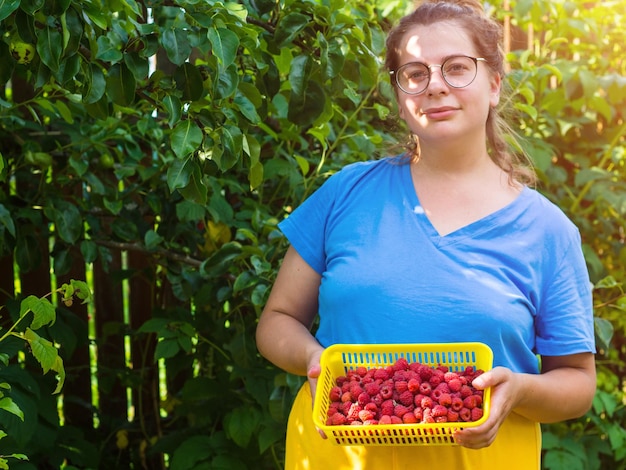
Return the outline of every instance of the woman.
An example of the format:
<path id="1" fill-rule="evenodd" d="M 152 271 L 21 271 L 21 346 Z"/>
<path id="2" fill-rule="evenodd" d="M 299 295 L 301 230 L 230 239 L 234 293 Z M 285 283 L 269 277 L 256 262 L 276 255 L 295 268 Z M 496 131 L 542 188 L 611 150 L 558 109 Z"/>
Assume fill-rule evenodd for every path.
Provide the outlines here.
<path id="1" fill-rule="evenodd" d="M 279 226 L 291 243 L 257 328 L 257 347 L 265 357 L 284 370 L 309 377 L 294 403 L 288 427 L 286 469 L 376 469 L 434 465 L 438 468 L 489 469 L 540 469 L 541 434 L 539 424 L 583 416 L 590 406 L 595 390 L 594 338 L 590 287 L 578 231 L 562 212 L 529 186 L 534 181 L 531 169 L 508 151 L 497 111 L 502 89 L 503 60 L 500 26 L 486 16 L 476 1 L 427 2 L 401 21 L 388 37 L 386 64 L 396 91 L 399 114 L 414 136 L 414 146 L 403 156 L 350 165 L 336 174 Z M 322 350 L 333 343 L 430 343 L 480 340 L 494 350 L 494 368 L 474 381 L 476 389 L 492 388 L 490 416 L 483 424 L 457 432 L 458 446 L 421 446 L 391 447 L 337 446 L 319 436 L 312 423 L 311 409 Z M 319 314 L 319 326 L 314 337 L 309 329 Z"/>

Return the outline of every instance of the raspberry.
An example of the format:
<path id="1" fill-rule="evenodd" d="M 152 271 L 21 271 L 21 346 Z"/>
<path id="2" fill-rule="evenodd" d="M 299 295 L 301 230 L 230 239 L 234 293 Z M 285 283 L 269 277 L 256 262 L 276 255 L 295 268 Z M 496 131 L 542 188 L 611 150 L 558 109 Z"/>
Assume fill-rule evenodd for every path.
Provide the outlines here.
<path id="1" fill-rule="evenodd" d="M 329 393 L 329 397 L 332 402 L 337 402 L 341 400 L 342 392 L 341 388 L 339 386 L 336 386 L 332 387 Z"/>
<path id="2" fill-rule="evenodd" d="M 459 416 L 461 420 L 466 422 L 471 421 L 471 412 L 469 409 L 464 407 L 459 412 Z"/>
<path id="3" fill-rule="evenodd" d="M 422 382 L 420 385 L 419 390 L 421 394 L 429 396 L 432 390 L 432 387 L 429 382 Z"/>
<path id="4" fill-rule="evenodd" d="M 452 400 L 452 396 L 448 393 L 442 393 L 439 398 L 438 401 L 440 405 L 447 407 L 451 406 Z"/>
<path id="5" fill-rule="evenodd" d="M 483 412 L 482 408 L 473 408 L 471 411 L 471 421 L 477 421 L 482 418 L 483 414 Z"/>
<path id="6" fill-rule="evenodd" d="M 377 405 L 378 406 L 380 406 L 384 400 L 381 394 L 379 393 L 371 397 L 371 402 Z"/>
<path id="7" fill-rule="evenodd" d="M 465 407 L 471 410 L 475 408 L 480 405 L 479 401 L 481 400 L 479 396 L 474 395 L 470 395 L 463 400 L 464 407 Z"/>
<path id="8" fill-rule="evenodd" d="M 455 411 L 449 409 L 447 414 L 447 418 L 448 422 L 458 422 L 459 418 L 459 413 Z"/>
<path id="9" fill-rule="evenodd" d="M 444 374 L 444 380 L 445 382 L 449 382 L 450 380 L 458 378 L 458 373 L 449 371 L 445 373 Z"/>
<path id="10" fill-rule="evenodd" d="M 406 412 L 402 417 L 403 423 L 407 424 L 411 424 L 419 422 L 418 421 L 416 417 L 413 413 L 409 412 Z"/>
<path id="11" fill-rule="evenodd" d="M 407 387 L 410 392 L 415 393 L 419 391 L 420 384 L 419 380 L 415 378 L 411 378 L 407 383 Z"/>
<path id="12" fill-rule="evenodd" d="M 417 422 L 421 422 L 423 418 L 423 409 L 420 407 L 416 407 L 413 411 L 413 413 L 415 417 Z"/>
<path id="13" fill-rule="evenodd" d="M 392 397 L 393 393 L 393 389 L 392 385 L 386 384 L 386 383 L 382 385 L 380 389 L 380 393 L 383 398 L 384 399 L 388 399 Z"/>
<path id="14" fill-rule="evenodd" d="M 361 367 L 357 367 L 355 371 L 358 376 L 363 377 L 365 377 L 366 376 L 368 371 L 366 367 L 360 366 Z"/>
<path id="15" fill-rule="evenodd" d="M 391 418 L 391 424 L 402 424 L 403 422 L 401 418 L 397 416 L 393 415 L 389 418 Z"/>
<path id="16" fill-rule="evenodd" d="M 462 383 L 459 377 L 447 381 L 447 383 L 450 390 L 450 391 L 455 392 L 459 392 L 463 384 Z"/>
<path id="17" fill-rule="evenodd" d="M 402 380 L 394 382 L 394 389 L 400 393 L 402 393 L 408 390 L 408 385 L 407 381 L 403 380 Z"/>
<path id="18" fill-rule="evenodd" d="M 362 409 L 358 414 L 359 419 L 363 422 L 374 419 L 375 418 L 375 414 L 371 411 L 366 409 Z"/>
<path id="19" fill-rule="evenodd" d="M 408 370 L 409 366 L 409 365 L 408 361 L 404 358 L 400 357 L 402 358 L 397 359 L 397 360 L 394 365 L 394 369 L 397 371 L 402 370 Z"/>
<path id="20" fill-rule="evenodd" d="M 414 395 L 409 391 L 407 390 L 402 393 L 399 396 L 397 401 L 402 404 L 406 406 L 408 406 L 413 405 L 414 401 Z"/>
<path id="21" fill-rule="evenodd" d="M 391 421 L 391 416 L 389 415 L 382 415 L 378 421 L 380 425 L 387 425 L 392 424 Z"/>
<path id="22" fill-rule="evenodd" d="M 434 404 L 432 398 L 430 397 L 424 397 L 421 402 L 420 405 L 422 408 L 432 408 Z"/>
<path id="23" fill-rule="evenodd" d="M 363 392 L 359 394 L 357 400 L 359 404 L 363 406 L 370 402 L 372 400 L 371 399 L 370 395 L 366 392 Z"/>
<path id="24" fill-rule="evenodd" d="M 439 417 L 443 416 L 447 416 L 448 410 L 445 406 L 439 405 L 435 405 L 432 409 L 432 416 L 436 418 Z"/>
<path id="25" fill-rule="evenodd" d="M 362 392 L 363 394 L 364 390 L 360 385 L 356 384 L 354 384 L 350 389 L 351 396 L 355 398 L 353 399 L 358 399 L 358 397 Z"/>
<path id="26" fill-rule="evenodd" d="M 389 379 L 390 377 L 386 369 L 382 368 L 377 368 L 374 373 L 374 379 L 377 380 L 382 380 L 384 381 Z"/>
<path id="27" fill-rule="evenodd" d="M 463 385 L 460 390 L 460 394 L 462 398 L 465 398 L 473 394 L 472 390 L 469 385 Z"/>
<path id="28" fill-rule="evenodd" d="M 450 406 L 452 410 L 458 412 L 464 407 L 464 403 L 462 399 L 461 398 L 457 396 L 453 396 L 451 401 L 451 405 Z"/>
<path id="29" fill-rule="evenodd" d="M 381 404 L 380 409 L 380 414 L 383 415 L 390 415 L 394 414 L 394 404 L 392 400 L 386 400 Z"/>
<path id="30" fill-rule="evenodd" d="M 438 416 L 434 418 L 435 422 L 438 423 L 443 423 L 447 422 L 447 415 L 445 416 Z"/>
<path id="31" fill-rule="evenodd" d="M 361 405 L 357 404 L 358 403 L 353 403 L 350 408 L 346 416 L 348 420 L 349 421 L 359 420 L 359 413 L 362 409 Z"/>
<path id="32" fill-rule="evenodd" d="M 346 417 L 343 414 L 339 413 L 335 413 L 335 414 L 330 417 L 329 416 L 330 424 L 333 425 L 342 425 L 346 423 L 347 421 Z"/>
<path id="33" fill-rule="evenodd" d="M 417 371 L 423 381 L 428 381 L 431 377 L 433 373 L 433 369 L 425 365 L 420 365 Z"/>
<path id="34" fill-rule="evenodd" d="M 365 384 L 364 389 L 367 394 L 371 397 L 379 393 L 380 389 L 380 385 L 376 382 L 372 382 L 370 383 Z"/>
<path id="35" fill-rule="evenodd" d="M 352 396 L 351 393 L 347 391 L 348 392 L 344 392 L 341 397 L 341 401 L 344 403 L 353 401 L 352 400 Z"/>
<path id="36" fill-rule="evenodd" d="M 394 415 L 401 418 L 402 417 L 407 413 L 409 412 L 409 410 L 406 406 L 399 404 L 394 407 Z"/>
<path id="37" fill-rule="evenodd" d="M 371 402 L 369 403 L 367 403 L 364 407 L 364 409 L 368 410 L 376 414 L 378 413 L 378 407 L 375 403 Z"/>

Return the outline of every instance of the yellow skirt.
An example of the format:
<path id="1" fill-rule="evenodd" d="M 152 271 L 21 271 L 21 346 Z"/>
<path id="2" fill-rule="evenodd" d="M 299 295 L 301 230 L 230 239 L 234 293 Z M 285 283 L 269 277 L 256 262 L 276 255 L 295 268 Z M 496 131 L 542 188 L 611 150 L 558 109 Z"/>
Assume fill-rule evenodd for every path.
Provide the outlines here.
<path id="1" fill-rule="evenodd" d="M 289 417 L 286 444 L 286 461 L 285 470 L 365 470 L 431 468 L 445 469 L 450 468 L 468 470 L 539 470 L 541 465 L 541 432 L 539 424 L 528 420 L 516 414 L 511 414 L 500 428 L 497 438 L 491 446 L 478 450 L 469 449 L 459 446 L 339 446 L 320 436 L 314 425 L 312 418 L 312 402 L 309 386 L 306 382 L 297 395 Z"/>

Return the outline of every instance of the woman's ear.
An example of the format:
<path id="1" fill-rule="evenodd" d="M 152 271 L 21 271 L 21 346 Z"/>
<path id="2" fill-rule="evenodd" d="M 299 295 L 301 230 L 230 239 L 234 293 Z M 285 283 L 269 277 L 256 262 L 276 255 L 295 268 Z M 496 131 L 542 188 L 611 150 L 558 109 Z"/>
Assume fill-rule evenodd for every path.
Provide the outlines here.
<path id="1" fill-rule="evenodd" d="M 502 84 L 502 76 L 499 74 L 493 74 L 491 80 L 491 87 L 490 106 L 495 107 L 499 104 L 500 96 L 500 92 Z"/>

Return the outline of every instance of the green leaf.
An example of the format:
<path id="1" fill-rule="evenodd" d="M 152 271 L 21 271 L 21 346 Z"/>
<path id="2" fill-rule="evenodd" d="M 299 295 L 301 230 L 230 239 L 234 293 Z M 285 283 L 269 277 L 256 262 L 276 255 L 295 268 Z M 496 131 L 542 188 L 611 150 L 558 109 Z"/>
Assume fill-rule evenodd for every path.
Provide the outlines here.
<path id="1" fill-rule="evenodd" d="M 171 463 L 170 461 L 171 468 L 182 470 L 194 470 L 202 462 L 210 458 L 213 454 L 210 436 L 200 435 L 196 435 L 183 440 L 173 453 Z"/>
<path id="2" fill-rule="evenodd" d="M 166 359 L 171 358 L 177 355 L 180 351 L 180 347 L 177 339 L 165 339 L 158 342 L 155 349 L 155 361 L 162 358 Z"/>
<path id="3" fill-rule="evenodd" d="M 0 21 L 2 21 L 14 12 L 20 6 L 21 0 L 0 0 Z"/>
<path id="4" fill-rule="evenodd" d="M 161 236 L 153 230 L 148 230 L 144 237 L 144 242 L 147 249 L 154 249 L 158 247 L 164 240 L 162 236 Z"/>
<path id="5" fill-rule="evenodd" d="M 8 412 L 13 414 L 19 418 L 23 421 L 24 419 L 24 413 L 10 397 L 4 397 L 0 399 L 0 408 Z M 5 436 L 0 436 L 3 437 Z"/>
<path id="6" fill-rule="evenodd" d="M 119 63 L 123 59 L 123 54 L 120 49 L 120 45 L 118 41 L 108 36 L 98 36 L 97 41 L 98 51 L 96 55 L 96 59 L 113 64 Z"/>
<path id="7" fill-rule="evenodd" d="M 170 128 L 174 127 L 180 120 L 182 115 L 182 103 L 178 97 L 174 95 L 168 94 L 163 98 L 162 103 L 166 111 L 169 115 L 168 124 Z"/>
<path id="8" fill-rule="evenodd" d="M 300 13 L 294 12 L 295 13 L 290 13 L 281 18 L 277 26 L 274 36 L 274 38 L 278 47 L 286 46 L 290 42 L 308 25 L 311 20 L 310 17 Z"/>
<path id="9" fill-rule="evenodd" d="M 43 210 L 49 218 L 54 222 L 56 232 L 61 239 L 70 244 L 74 244 L 79 239 L 83 232 L 83 225 L 82 215 L 76 206 L 67 201 L 61 200 L 54 202 L 52 207 L 47 207 Z"/>
<path id="10" fill-rule="evenodd" d="M 311 58 L 307 55 L 301 55 L 294 58 L 291 64 L 289 75 L 289 82 L 291 86 L 292 98 L 293 100 L 294 95 L 299 98 L 303 98 L 305 93 L 311 66 Z"/>
<path id="11" fill-rule="evenodd" d="M 60 59 L 63 51 L 62 48 L 62 34 L 55 28 L 47 26 L 37 35 L 37 41 L 36 48 L 42 62 L 53 72 L 57 72 L 59 69 Z"/>
<path id="12" fill-rule="evenodd" d="M 185 187 L 188 185 L 195 166 L 192 156 L 186 157 L 188 158 L 175 160 L 168 169 L 167 174 L 167 181 L 170 192 L 173 192 L 177 189 Z"/>
<path id="13" fill-rule="evenodd" d="M 236 444 L 243 448 L 247 447 L 249 442 L 259 423 L 260 419 L 259 413 L 257 409 L 249 406 L 244 406 L 233 409 L 233 411 L 226 415 L 224 422 L 227 433 Z"/>
<path id="14" fill-rule="evenodd" d="M 0 222 L 8 231 L 15 238 L 16 232 L 15 225 L 12 218 L 9 210 L 2 204 L 0 204 Z"/>
<path id="15" fill-rule="evenodd" d="M 44 373 L 46 373 L 51 370 L 55 370 L 55 366 L 57 365 L 58 350 L 53 343 L 40 336 L 31 329 L 27 328 L 24 334 L 25 339 L 29 342 L 33 355 L 41 365 Z"/>
<path id="16" fill-rule="evenodd" d="M 114 103 L 123 106 L 130 106 L 134 101 L 135 97 L 136 81 L 134 76 L 125 64 L 120 63 L 112 66 L 109 71 L 106 80 L 106 90 L 107 94 Z"/>
<path id="17" fill-rule="evenodd" d="M 224 28 L 214 28 L 208 28 L 207 36 L 212 46 L 212 52 L 218 59 L 223 68 L 228 68 L 234 61 L 237 56 L 239 45 L 239 37 L 231 30 Z"/>
<path id="18" fill-rule="evenodd" d="M 56 313 L 55 308 L 47 298 L 39 298 L 33 295 L 30 295 L 20 302 L 20 318 L 29 312 L 33 312 L 34 316 L 30 328 L 36 330 L 46 325 L 53 325 L 56 319 Z"/>
<path id="19" fill-rule="evenodd" d="M 301 126 L 307 126 L 312 124 L 322 113 L 326 104 L 326 95 L 322 87 L 316 82 L 311 80 L 308 83 L 304 97 L 294 96 L 290 97 L 288 112 L 288 117 L 290 121 Z"/>
<path id="20" fill-rule="evenodd" d="M 177 89 L 182 90 L 182 99 L 185 101 L 195 101 L 200 99 L 204 93 L 204 89 L 202 76 L 198 68 L 190 63 L 186 62 L 176 69 L 174 75 L 174 79 L 177 85 Z"/>
<path id="21" fill-rule="evenodd" d="M 179 159 L 187 157 L 198 149 L 202 143 L 203 139 L 203 135 L 202 131 L 194 121 L 188 119 L 178 123 L 174 128 L 170 137 L 170 144 L 174 152 Z"/>
<path id="22" fill-rule="evenodd" d="M 613 325 L 609 320 L 599 317 L 594 317 L 594 327 L 596 340 L 599 348 L 608 351 L 610 348 L 611 343 L 614 333 L 614 329 Z"/>
<path id="23" fill-rule="evenodd" d="M 181 66 L 189 57 L 192 47 L 189 38 L 189 32 L 185 30 L 181 29 L 168 28 L 163 31 L 161 38 L 161 43 L 166 52 L 168 58 L 173 64 Z"/>

